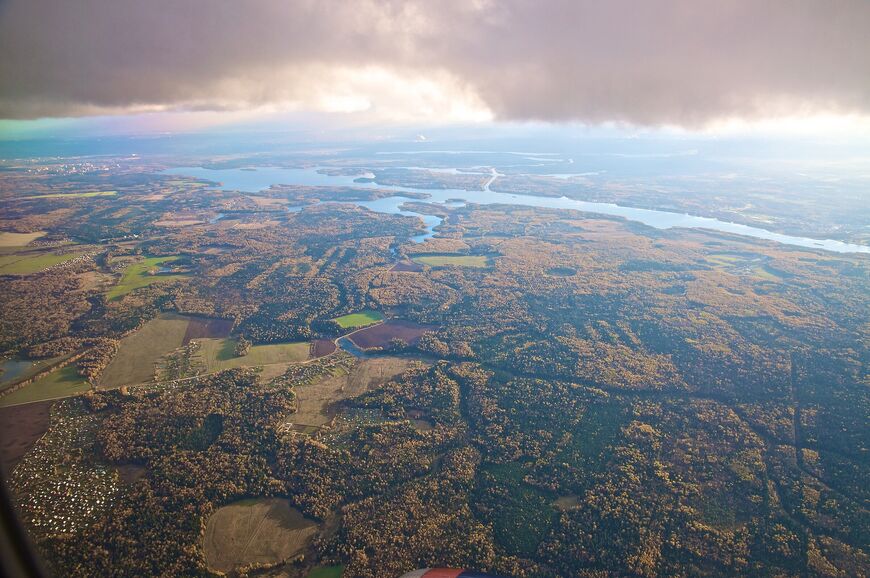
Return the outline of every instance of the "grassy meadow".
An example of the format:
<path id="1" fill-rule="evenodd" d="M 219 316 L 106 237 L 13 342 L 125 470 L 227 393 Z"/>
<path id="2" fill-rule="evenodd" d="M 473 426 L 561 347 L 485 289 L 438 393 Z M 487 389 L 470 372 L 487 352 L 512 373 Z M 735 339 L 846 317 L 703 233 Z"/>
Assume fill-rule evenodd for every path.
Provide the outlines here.
<path id="1" fill-rule="evenodd" d="M 781 282 L 782 278 L 770 270 L 763 262 L 740 255 L 728 254 L 712 254 L 706 257 L 706 260 L 716 268 L 731 269 L 743 269 L 745 273 L 763 281 L 776 282 Z"/>
<path id="2" fill-rule="evenodd" d="M 346 329 L 350 328 L 363 327 L 383 320 L 384 318 L 382 314 L 378 312 L 369 310 L 363 310 L 365 311 L 346 315 L 332 319 L 342 328 Z"/>
<path id="3" fill-rule="evenodd" d="M 153 273 L 161 266 L 179 260 L 178 256 L 149 257 L 140 262 L 128 266 L 124 271 L 120 280 L 107 294 L 107 298 L 111 300 L 117 299 L 139 288 L 158 283 L 187 278 L 187 274 L 176 274 L 158 275 Z"/>

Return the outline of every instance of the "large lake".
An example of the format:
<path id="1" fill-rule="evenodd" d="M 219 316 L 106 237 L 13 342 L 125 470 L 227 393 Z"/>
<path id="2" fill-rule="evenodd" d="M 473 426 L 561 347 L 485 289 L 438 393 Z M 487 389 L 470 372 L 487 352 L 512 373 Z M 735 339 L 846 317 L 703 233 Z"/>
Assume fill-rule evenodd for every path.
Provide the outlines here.
<path id="1" fill-rule="evenodd" d="M 163 174 L 184 175 L 217 182 L 222 190 L 236 190 L 246 192 L 260 192 L 274 184 L 316 186 L 346 186 L 395 190 L 396 196 L 370 201 L 351 202 L 378 212 L 421 216 L 427 226 L 428 232 L 413 239 L 418 242 L 432 235 L 432 229 L 440 223 L 440 218 L 400 210 L 400 205 L 408 200 L 402 193 L 425 193 L 429 195 L 428 202 L 445 203 L 458 199 L 480 204 L 506 204 L 561 209 L 569 209 L 621 217 L 660 229 L 680 227 L 706 229 L 773 241 L 794 246 L 844 253 L 870 253 L 870 246 L 848 243 L 836 240 L 822 240 L 781 234 L 755 227 L 708 218 L 670 212 L 620 206 L 615 204 L 591 202 L 570 199 L 503 193 L 488 190 L 470 191 L 455 189 L 421 189 L 354 182 L 355 176 L 332 176 L 320 173 L 317 168 L 297 169 L 273 167 L 259 167 L 255 169 L 208 169 L 201 167 L 181 167 L 163 171 Z"/>

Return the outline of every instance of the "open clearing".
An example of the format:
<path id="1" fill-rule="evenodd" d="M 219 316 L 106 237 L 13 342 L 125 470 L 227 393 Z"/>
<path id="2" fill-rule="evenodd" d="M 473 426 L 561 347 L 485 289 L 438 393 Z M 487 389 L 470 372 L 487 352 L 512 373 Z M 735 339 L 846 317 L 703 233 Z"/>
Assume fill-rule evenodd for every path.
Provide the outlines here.
<path id="1" fill-rule="evenodd" d="M 131 484 L 142 478 L 148 471 L 146 467 L 135 464 L 122 464 L 113 467 L 118 474 L 121 483 L 125 485 Z"/>
<path id="2" fill-rule="evenodd" d="M 546 270 L 546 273 L 551 276 L 562 277 L 569 277 L 574 275 L 578 272 L 574 268 L 561 266 L 556 266 L 558 267 L 553 267 Z"/>
<path id="3" fill-rule="evenodd" d="M 318 524 L 306 518 L 286 500 L 274 498 L 245 500 L 219 508 L 209 519 L 204 536 L 204 551 L 207 565 L 214 570 L 228 572 L 239 566 L 276 563 L 300 553 L 305 549 L 318 530 Z"/>
<path id="4" fill-rule="evenodd" d="M 717 265 L 724 266 L 729 266 L 742 263 L 748 260 L 747 256 L 736 254 L 718 253 L 716 254 L 711 254 L 706 257 L 706 260 Z"/>
<path id="5" fill-rule="evenodd" d="M 257 196 L 251 195 L 247 197 L 254 202 L 258 207 L 272 207 L 286 205 L 290 204 L 289 199 L 281 198 L 276 198 Z"/>
<path id="6" fill-rule="evenodd" d="M 422 265 L 418 263 L 411 261 L 398 261 L 391 269 L 391 271 L 398 272 L 422 272 L 423 270 Z"/>
<path id="7" fill-rule="evenodd" d="M 404 320 L 390 320 L 386 322 L 363 330 L 353 334 L 350 339 L 354 344 L 363 349 L 387 347 L 392 339 L 398 339 L 409 345 L 415 344 L 423 334 L 434 329 L 434 326 L 427 326 Z"/>
<path id="8" fill-rule="evenodd" d="M 119 282 L 107 294 L 107 299 L 116 299 L 134 290 L 151 284 L 188 278 L 187 274 L 156 274 L 161 265 L 171 263 L 179 259 L 178 255 L 147 258 L 140 262 L 130 265 L 125 269 Z"/>
<path id="9" fill-rule="evenodd" d="M 116 196 L 118 191 L 97 191 L 95 192 L 69 193 L 59 193 L 39 195 L 24 197 L 22 199 L 41 199 L 64 198 L 80 198 L 103 197 Z"/>
<path id="10" fill-rule="evenodd" d="M 706 256 L 706 261 L 715 267 L 742 273 L 764 281 L 775 282 L 781 282 L 782 278 L 769 268 L 762 259 L 757 256 L 742 254 L 720 253 Z"/>
<path id="11" fill-rule="evenodd" d="M 377 322 L 383 320 L 383 315 L 378 312 L 370 310 L 365 310 L 360 312 L 346 315 L 332 319 L 343 329 L 361 327 L 367 326 Z"/>
<path id="12" fill-rule="evenodd" d="M 50 267 L 73 259 L 83 253 L 80 252 L 70 252 L 58 254 L 51 253 L 16 255 L 9 255 L 0 257 L 0 275 L 25 275 L 35 273 Z"/>
<path id="13" fill-rule="evenodd" d="M 200 346 L 198 353 L 205 365 L 207 373 L 238 367 L 250 367 L 283 363 L 299 362 L 308 359 L 311 345 L 307 342 L 301 342 L 255 345 L 251 347 L 247 355 L 240 357 L 235 356 L 236 339 L 203 339 L 197 340 Z"/>
<path id="14" fill-rule="evenodd" d="M 95 290 L 102 292 L 108 291 L 115 282 L 115 276 L 99 271 L 83 271 L 75 274 L 75 278 L 79 281 L 81 289 L 86 291 Z"/>
<path id="15" fill-rule="evenodd" d="M 578 507 L 581 502 L 579 496 L 575 495 L 568 495 L 556 498 L 552 503 L 555 508 L 562 511 L 566 511 Z"/>
<path id="16" fill-rule="evenodd" d="M 122 340 L 117 354 L 106 368 L 100 381 L 102 387 L 109 387 L 147 382 L 153 379 L 155 365 L 162 356 L 182 346 L 190 318 L 177 315 L 162 315 L 145 324 L 139 329 Z"/>
<path id="17" fill-rule="evenodd" d="M 0 398 L 0 407 L 46 400 L 74 395 L 89 390 L 90 386 L 78 373 L 75 367 L 71 365 L 54 371 L 48 375 L 37 380 L 7 395 Z"/>
<path id="18" fill-rule="evenodd" d="M 783 280 L 779 276 L 772 272 L 767 266 L 761 265 L 762 266 L 757 266 L 752 269 L 752 274 L 757 278 L 767 281 L 777 282 L 781 282 Z"/>
<path id="19" fill-rule="evenodd" d="M 46 232 L 41 231 L 30 233 L 0 232 L 0 248 L 19 247 L 26 246 L 31 242 L 46 235 Z"/>
<path id="20" fill-rule="evenodd" d="M 412 361 L 408 359 L 395 357 L 378 357 L 359 361 L 347 374 L 329 376 L 313 383 L 296 387 L 298 410 L 289 417 L 295 428 L 320 427 L 330 422 L 333 416 L 331 405 L 340 400 L 357 396 L 388 381 L 406 370 Z"/>
<path id="21" fill-rule="evenodd" d="M 437 254 L 423 255 L 412 257 L 414 262 L 432 267 L 459 266 L 477 268 L 485 268 L 490 266 L 490 258 L 484 255 Z"/>

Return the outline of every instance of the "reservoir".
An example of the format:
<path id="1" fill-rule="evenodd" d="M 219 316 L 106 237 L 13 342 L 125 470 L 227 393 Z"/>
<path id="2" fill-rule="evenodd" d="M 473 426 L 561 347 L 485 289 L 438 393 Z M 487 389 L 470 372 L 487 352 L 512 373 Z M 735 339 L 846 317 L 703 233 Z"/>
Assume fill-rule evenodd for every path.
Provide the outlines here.
<path id="1" fill-rule="evenodd" d="M 358 183 L 353 180 L 359 176 L 333 176 L 320 173 L 318 168 L 301 169 L 274 167 L 259 167 L 255 169 L 208 169 L 201 167 L 180 167 L 164 171 L 160 174 L 183 175 L 220 183 L 220 189 L 254 193 L 262 191 L 274 184 L 311 186 L 345 186 L 395 191 L 395 196 L 369 201 L 349 201 L 377 212 L 418 216 L 422 218 L 427 227 L 427 233 L 414 238 L 415 243 L 433 235 L 432 229 L 440 223 L 440 218 L 401 210 L 399 206 L 408 200 L 402 193 L 428 194 L 427 202 L 449 204 L 459 199 L 478 204 L 505 204 L 560 209 L 568 209 L 620 217 L 659 229 L 682 228 L 704 229 L 768 240 L 793 246 L 843 253 L 870 253 L 870 247 L 831 239 L 822 240 L 776 233 L 761 228 L 709 218 L 671 212 L 620 206 L 615 204 L 583 201 L 560 197 L 544 197 L 496 192 L 489 189 L 493 177 L 482 192 L 457 189 L 427 189 L 382 185 L 370 182 Z"/>

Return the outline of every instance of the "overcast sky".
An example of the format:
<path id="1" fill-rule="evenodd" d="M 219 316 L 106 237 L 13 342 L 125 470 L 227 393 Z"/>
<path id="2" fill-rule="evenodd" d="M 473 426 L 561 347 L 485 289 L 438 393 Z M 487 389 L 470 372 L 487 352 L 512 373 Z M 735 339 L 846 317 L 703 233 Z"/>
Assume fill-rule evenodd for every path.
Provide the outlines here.
<path id="1" fill-rule="evenodd" d="M 376 122 L 535 121 L 603 123 L 701 128 L 717 123 L 828 116 L 870 117 L 870 0 L 606 0 L 510 0 L 364 1 L 320 0 L 5 0 L 0 3 L 0 118 L 13 119 L 141 113 L 151 111 L 221 111 L 228 117 L 296 111 L 347 113 Z"/>

